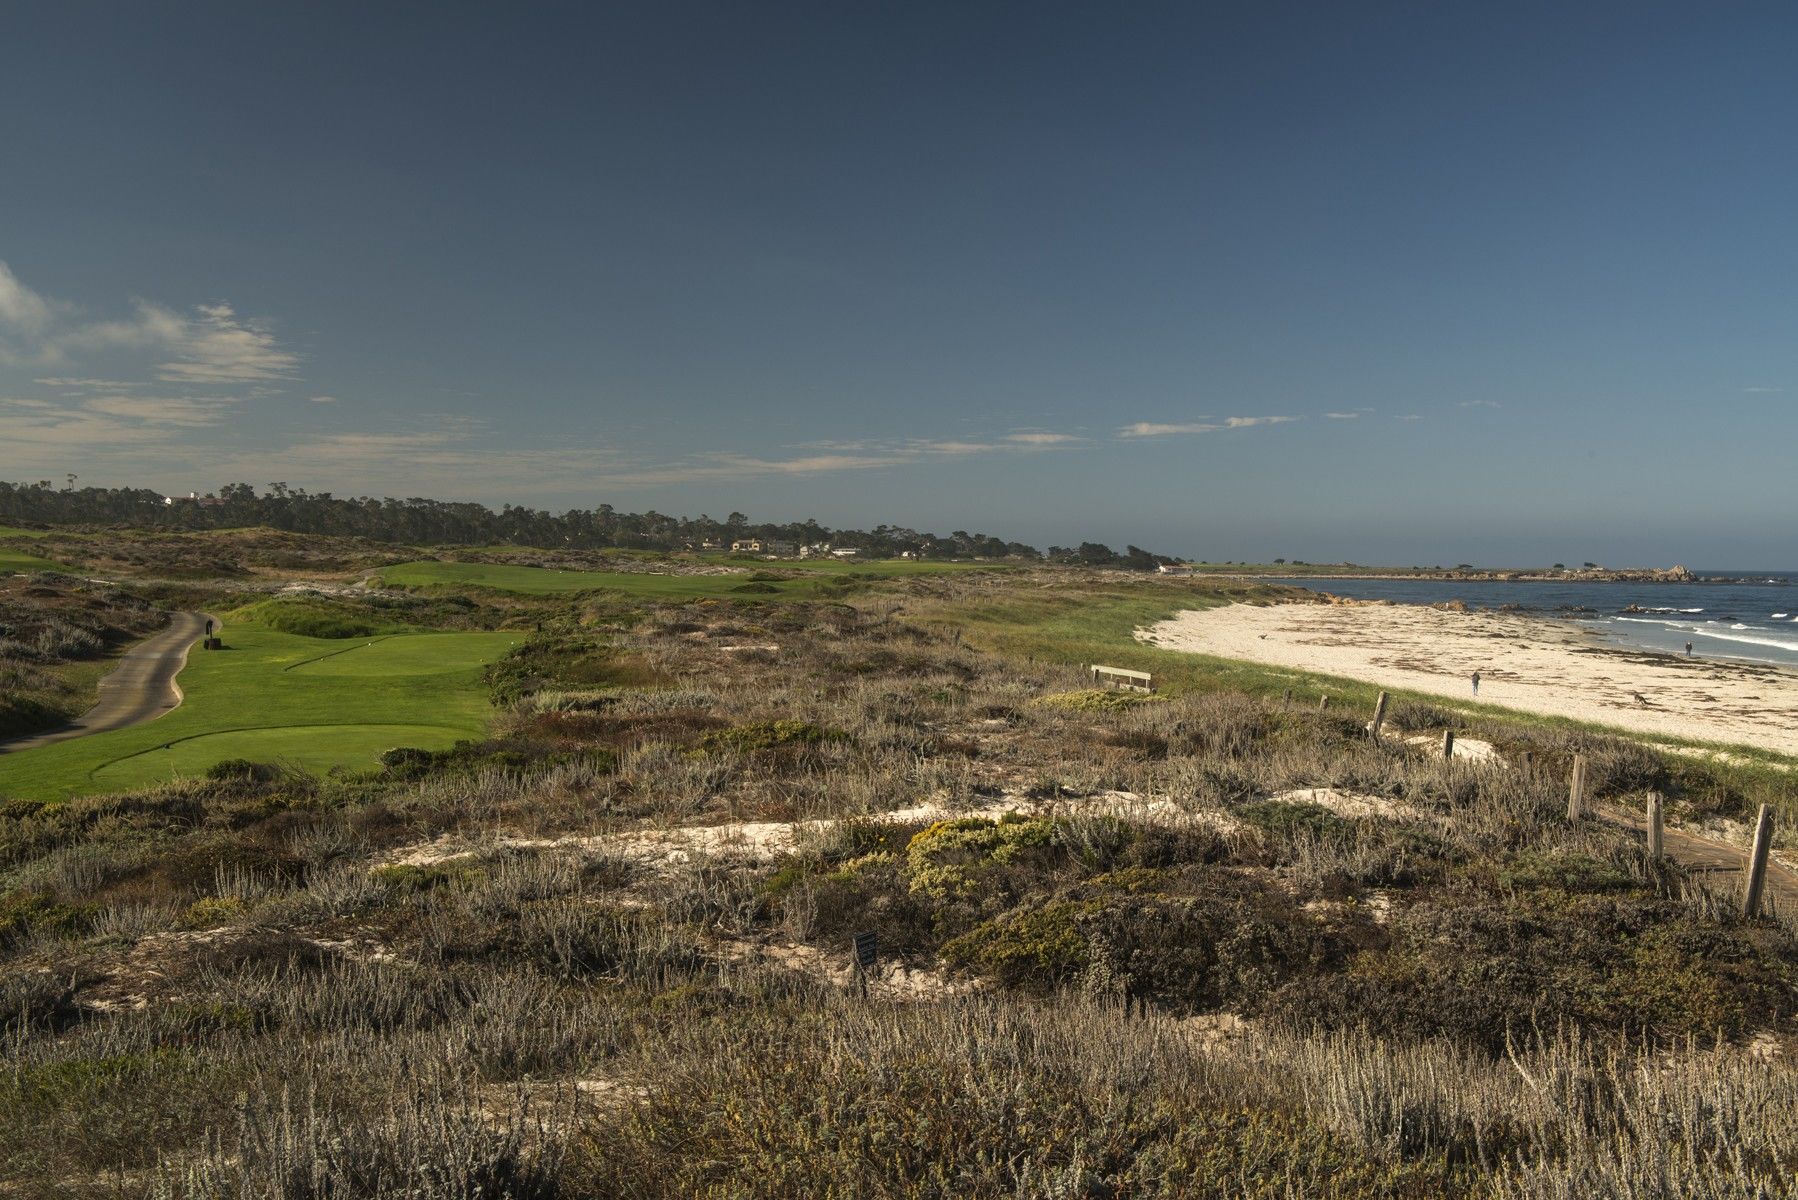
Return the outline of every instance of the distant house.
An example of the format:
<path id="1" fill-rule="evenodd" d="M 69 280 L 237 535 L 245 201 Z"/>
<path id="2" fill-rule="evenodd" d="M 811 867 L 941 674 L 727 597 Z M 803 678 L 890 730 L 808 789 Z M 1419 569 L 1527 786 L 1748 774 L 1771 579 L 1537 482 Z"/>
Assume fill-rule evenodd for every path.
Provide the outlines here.
<path id="1" fill-rule="evenodd" d="M 791 556 L 796 553 L 798 548 L 795 543 L 776 540 L 767 540 L 763 542 L 764 548 L 763 552 L 770 555 L 779 556 Z"/>
<path id="2" fill-rule="evenodd" d="M 830 556 L 841 559 L 845 559 L 855 557 L 859 555 L 859 550 L 854 548 L 831 548 L 829 551 Z"/>
<path id="3" fill-rule="evenodd" d="M 1158 565 L 1158 572 L 1163 575 L 1184 576 L 1190 576 L 1196 573 L 1193 566 L 1186 564 L 1171 564 L 1163 563 Z"/>
<path id="4" fill-rule="evenodd" d="M 200 507 L 212 507 L 224 504 L 223 500 L 212 496 L 200 497 L 195 492 L 191 492 L 185 497 L 163 496 L 162 503 L 166 506 L 173 506 L 179 504 L 193 504 Z"/>
<path id="5" fill-rule="evenodd" d="M 703 541 L 700 548 L 705 551 L 720 551 L 724 549 L 724 544 L 721 539 L 715 538 L 708 538 Z"/>
<path id="6" fill-rule="evenodd" d="M 730 548 L 732 553 L 745 554 L 757 554 L 765 552 L 765 542 L 761 539 L 752 538 L 733 540 Z"/>
<path id="7" fill-rule="evenodd" d="M 826 543 L 801 544 L 798 552 L 800 559 L 807 559 L 817 557 L 827 557 L 830 553 L 830 546 Z"/>

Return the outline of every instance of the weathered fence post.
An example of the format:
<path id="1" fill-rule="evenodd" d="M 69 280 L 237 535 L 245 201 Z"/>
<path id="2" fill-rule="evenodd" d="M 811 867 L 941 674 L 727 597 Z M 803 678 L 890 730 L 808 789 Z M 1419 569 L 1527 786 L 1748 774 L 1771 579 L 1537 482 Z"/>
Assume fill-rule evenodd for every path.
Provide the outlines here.
<path id="1" fill-rule="evenodd" d="M 1288 688 L 1284 690 L 1283 705 L 1283 710 L 1290 710 L 1292 699 L 1292 689 Z"/>
<path id="2" fill-rule="evenodd" d="M 1748 917 L 1756 916 L 1759 910 L 1773 834 L 1773 820 L 1770 807 L 1764 804 L 1760 806 L 1743 899 L 1743 914 Z"/>
<path id="3" fill-rule="evenodd" d="M 1388 692 L 1381 691 L 1378 696 L 1370 728 L 1371 739 L 1375 744 L 1379 743 L 1380 733 L 1389 699 Z"/>
<path id="4" fill-rule="evenodd" d="M 1576 755 L 1573 762 L 1570 784 L 1568 810 L 1568 820 L 1578 821 L 1582 816 L 1585 793 L 1586 771 L 1586 758 L 1582 755 Z"/>
<path id="5" fill-rule="evenodd" d="M 1329 698 L 1326 693 L 1320 696 L 1318 711 L 1321 715 L 1327 708 Z"/>
<path id="6" fill-rule="evenodd" d="M 1647 845 L 1650 858 L 1659 862 L 1664 855 L 1663 797 L 1657 792 L 1648 792 L 1646 806 Z"/>
<path id="7" fill-rule="evenodd" d="M 874 931 L 852 933 L 852 946 L 853 968 L 860 994 L 865 997 L 868 993 L 868 977 L 875 971 L 878 961 L 878 934 Z"/>
<path id="8" fill-rule="evenodd" d="M 1445 762 L 1453 759 L 1454 739 L 1454 732 L 1450 730 L 1444 730 L 1442 742 L 1442 755 Z"/>

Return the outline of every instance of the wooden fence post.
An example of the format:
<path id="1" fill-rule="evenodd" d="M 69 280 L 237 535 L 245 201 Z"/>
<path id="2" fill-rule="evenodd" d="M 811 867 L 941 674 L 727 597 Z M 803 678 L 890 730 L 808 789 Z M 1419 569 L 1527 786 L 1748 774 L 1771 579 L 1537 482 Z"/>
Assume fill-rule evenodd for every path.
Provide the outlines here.
<path id="1" fill-rule="evenodd" d="M 1378 696 L 1370 728 L 1371 739 L 1375 744 L 1379 743 L 1380 733 L 1388 703 L 1389 697 L 1387 691 L 1381 691 Z"/>
<path id="2" fill-rule="evenodd" d="M 1444 730 L 1442 742 L 1442 754 L 1444 761 L 1451 761 L 1453 757 L 1454 741 L 1455 736 L 1453 730 Z"/>
<path id="3" fill-rule="evenodd" d="M 1568 817 L 1569 821 L 1578 821 L 1582 816 L 1585 791 L 1586 761 L 1584 755 L 1576 755 L 1573 764 L 1569 792 Z"/>
<path id="4" fill-rule="evenodd" d="M 1292 696 L 1292 689 L 1288 688 L 1284 690 L 1283 705 L 1283 709 L 1289 710 L 1291 706 Z"/>
<path id="5" fill-rule="evenodd" d="M 1324 713 L 1327 708 L 1329 698 L 1327 694 L 1322 694 L 1320 698 L 1318 709 L 1319 714 Z"/>
<path id="6" fill-rule="evenodd" d="M 1770 807 L 1764 803 L 1760 807 L 1743 900 L 1743 914 L 1751 918 L 1758 914 L 1773 834 L 1773 820 Z"/>
<path id="7" fill-rule="evenodd" d="M 859 994 L 865 998 L 868 994 L 869 976 L 876 970 L 878 962 L 878 934 L 874 931 L 852 933 L 852 968 Z"/>
<path id="8" fill-rule="evenodd" d="M 1663 799 L 1660 793 L 1651 791 L 1647 794 L 1646 807 L 1647 846 L 1651 859 L 1658 861 L 1664 857 L 1664 832 Z"/>

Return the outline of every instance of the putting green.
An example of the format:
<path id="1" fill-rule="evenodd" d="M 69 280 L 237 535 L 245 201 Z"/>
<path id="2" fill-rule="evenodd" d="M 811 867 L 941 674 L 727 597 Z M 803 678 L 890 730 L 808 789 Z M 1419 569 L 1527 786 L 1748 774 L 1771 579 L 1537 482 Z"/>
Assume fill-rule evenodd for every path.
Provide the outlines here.
<path id="1" fill-rule="evenodd" d="M 446 674 L 460 671 L 465 665 L 462 656 L 468 634 L 442 633 L 386 636 L 372 639 L 345 639 L 353 645 L 286 668 L 289 674 L 309 676 L 334 676 L 372 678 L 398 675 L 417 676 Z"/>
<path id="2" fill-rule="evenodd" d="M 382 751 L 401 745 L 443 749 L 458 739 L 482 737 L 491 714 L 482 669 L 523 639 L 518 633 L 425 633 L 343 641 L 303 637 L 235 622 L 224 630 L 224 651 L 193 651 L 177 682 L 186 695 L 182 705 L 150 723 L 0 756 L 0 796 L 49 799 L 136 786 L 202 772 L 224 758 L 289 763 L 314 772 L 374 768 Z"/>

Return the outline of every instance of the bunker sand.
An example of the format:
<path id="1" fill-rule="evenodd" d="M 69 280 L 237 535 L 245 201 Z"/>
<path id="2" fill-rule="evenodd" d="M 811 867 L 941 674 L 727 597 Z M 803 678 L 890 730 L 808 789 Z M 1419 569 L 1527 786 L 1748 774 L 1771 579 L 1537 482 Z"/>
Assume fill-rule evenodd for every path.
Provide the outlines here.
<path id="1" fill-rule="evenodd" d="M 1378 685 L 1472 702 L 1470 675 L 1481 673 L 1478 703 L 1608 725 L 1638 733 L 1749 746 L 1798 756 L 1798 673 L 1774 666 L 1677 657 L 1607 648 L 1592 635 L 1545 620 L 1490 613 L 1458 613 L 1414 606 L 1292 604 L 1268 606 L 1236 604 L 1202 611 L 1189 611 L 1138 632 L 1139 639 L 1162 647 L 1368 681 Z"/>

